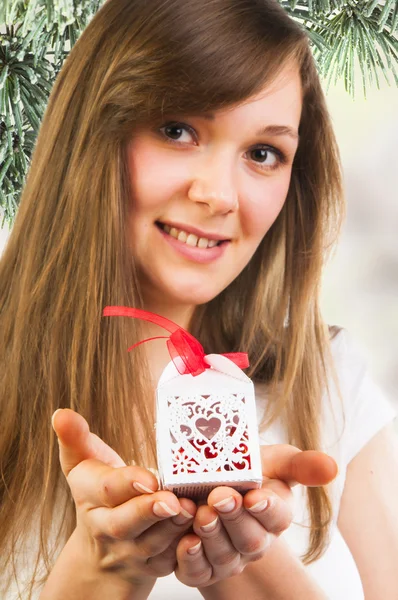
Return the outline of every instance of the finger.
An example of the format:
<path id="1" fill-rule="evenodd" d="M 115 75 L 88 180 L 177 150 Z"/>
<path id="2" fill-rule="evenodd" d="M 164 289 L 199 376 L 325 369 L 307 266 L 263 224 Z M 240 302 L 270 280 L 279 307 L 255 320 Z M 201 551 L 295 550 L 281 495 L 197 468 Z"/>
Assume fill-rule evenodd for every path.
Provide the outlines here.
<path id="1" fill-rule="evenodd" d="M 194 531 L 201 539 L 206 557 L 212 567 L 213 575 L 216 579 L 224 579 L 232 576 L 238 574 L 241 564 L 241 554 L 238 548 L 235 547 L 220 517 L 215 510 L 208 506 L 202 506 L 198 508 L 193 527 Z M 257 525 L 260 530 L 261 526 Z"/>
<path id="2" fill-rule="evenodd" d="M 68 477 L 70 471 L 82 461 L 91 458 L 95 458 L 112 467 L 124 467 L 126 465 L 119 455 L 96 435 L 90 432 L 88 423 L 81 415 L 70 409 L 60 409 L 54 413 L 52 420 L 52 424 L 59 441 L 60 459 L 61 467 L 65 477 Z"/>
<path id="3" fill-rule="evenodd" d="M 261 491 L 261 495 L 260 499 L 248 493 L 243 500 L 243 506 L 252 517 L 256 519 L 261 526 L 272 536 L 278 536 L 286 530 L 291 525 L 293 518 L 293 502 L 287 502 L 281 496 L 265 486 Z"/>
<path id="4" fill-rule="evenodd" d="M 252 557 L 263 554 L 270 545 L 273 539 L 261 522 L 253 516 L 244 508 L 242 496 L 232 488 L 224 487 L 213 490 L 208 499 L 209 507 L 218 515 L 218 519 L 227 536 L 229 542 L 228 546 L 223 544 L 221 536 L 213 541 L 209 550 L 204 543 L 206 555 L 212 564 L 227 564 L 232 562 L 233 558 L 231 549 L 241 555 Z M 196 523 L 202 525 L 201 520 L 206 511 L 205 507 L 199 509 L 195 519 L 194 528 L 196 533 Z"/>
<path id="5" fill-rule="evenodd" d="M 256 504 L 263 500 L 268 498 L 268 491 L 272 495 L 278 495 L 290 508 L 293 513 L 294 509 L 294 497 L 291 489 L 288 484 L 281 480 L 277 479 L 267 479 L 263 484 L 261 488 L 250 490 L 244 495 L 244 502 L 245 506 Z"/>
<path id="6" fill-rule="evenodd" d="M 320 486 L 325 485 L 334 479 L 338 472 L 337 464 L 333 458 L 323 452 L 313 451 L 302 451 L 290 445 L 278 444 L 277 445 L 261 446 L 261 453 L 263 478 L 268 479 L 279 479 L 284 481 L 291 487 L 299 483 L 308 486 Z"/>
<path id="7" fill-rule="evenodd" d="M 113 508 L 101 507 L 94 508 L 88 512 L 88 526 L 91 530 L 91 535 L 96 539 L 102 539 L 106 537 L 119 540 L 130 540 L 135 539 L 150 527 L 156 523 L 175 516 L 180 513 L 180 505 L 176 496 L 170 492 L 166 491 L 158 491 L 151 495 L 146 495 L 138 496 L 120 505 Z"/>
<path id="8" fill-rule="evenodd" d="M 190 587 L 204 587 L 212 580 L 212 568 L 204 552 L 202 543 L 199 537 L 193 534 L 188 534 L 183 537 L 178 544 L 176 552 L 177 566 L 175 570 L 175 575 L 179 581 Z"/>
<path id="9" fill-rule="evenodd" d="M 197 510 L 197 506 L 193 500 L 186 498 L 178 498 L 178 500 L 180 505 L 181 511 L 178 516 L 172 518 L 172 521 L 177 524 L 185 524 L 186 519 L 188 518 L 190 519 L 195 517 Z M 192 525 L 192 520 L 191 523 Z"/>
<path id="10" fill-rule="evenodd" d="M 143 493 L 152 494 L 157 491 L 158 483 L 153 473 L 141 467 L 135 466 L 128 466 L 115 469 L 95 459 L 88 459 L 81 462 L 71 470 L 67 478 L 76 506 L 89 510 L 101 506 L 110 508 L 115 507 Z"/>
<path id="11" fill-rule="evenodd" d="M 163 577 L 173 573 L 177 566 L 176 552 L 179 541 L 187 532 L 187 530 L 182 530 L 169 544 L 164 550 L 154 556 L 150 556 L 146 561 L 147 565 L 151 572 L 156 573 L 156 577 Z"/>
<path id="12" fill-rule="evenodd" d="M 178 498 L 181 506 L 181 511 L 179 515 L 170 519 L 174 523 L 179 522 L 178 532 L 170 542 L 166 549 L 147 560 L 148 567 L 159 577 L 165 576 L 173 572 L 177 566 L 176 551 L 180 540 L 186 535 L 192 532 L 192 524 L 193 518 L 196 512 L 196 504 L 191 500 L 183 498 Z M 157 528 L 168 521 L 164 521 L 149 529 L 148 532 Z M 180 519 L 185 515 L 185 525 Z M 136 539 L 137 543 L 141 536 Z M 189 520 L 187 517 L 188 513 L 190 516 Z"/>
<path id="13" fill-rule="evenodd" d="M 191 528 L 196 510 L 195 504 L 187 499 L 185 504 L 191 502 L 190 510 L 187 510 L 181 506 L 180 512 L 177 516 L 161 521 L 144 531 L 142 534 L 135 538 L 135 546 L 139 553 L 144 557 L 156 557 L 163 552 L 163 559 L 170 559 L 170 547 L 172 543 L 182 537 Z M 177 544 L 175 544 L 173 557 L 175 560 L 175 552 Z"/>

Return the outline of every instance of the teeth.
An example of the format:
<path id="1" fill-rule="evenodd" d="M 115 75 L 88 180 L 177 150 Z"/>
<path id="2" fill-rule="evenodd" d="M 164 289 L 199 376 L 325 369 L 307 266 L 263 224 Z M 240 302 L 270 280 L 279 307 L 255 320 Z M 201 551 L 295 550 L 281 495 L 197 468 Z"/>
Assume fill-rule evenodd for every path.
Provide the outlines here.
<path id="1" fill-rule="evenodd" d="M 183 231 L 181 231 L 178 235 L 177 239 L 182 242 L 186 242 L 188 237 L 187 233 Z"/>
<path id="2" fill-rule="evenodd" d="M 198 238 L 197 236 L 193 234 L 189 234 L 186 240 L 186 244 L 193 247 L 196 246 L 197 246 Z"/>
<path id="3" fill-rule="evenodd" d="M 198 238 L 198 236 L 186 232 L 175 228 L 168 225 L 162 225 L 164 231 L 170 235 L 174 238 L 192 247 L 198 247 L 203 249 L 215 247 L 219 242 L 216 240 L 210 240 L 206 238 Z"/>

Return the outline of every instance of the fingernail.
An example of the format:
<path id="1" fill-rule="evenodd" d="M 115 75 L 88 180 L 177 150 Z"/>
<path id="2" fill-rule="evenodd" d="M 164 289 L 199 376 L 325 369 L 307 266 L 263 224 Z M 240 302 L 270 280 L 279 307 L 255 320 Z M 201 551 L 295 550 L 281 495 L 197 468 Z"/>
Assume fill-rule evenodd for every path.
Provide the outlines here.
<path id="1" fill-rule="evenodd" d="M 155 502 L 153 506 L 153 511 L 156 516 L 161 517 L 166 517 L 175 516 L 180 513 L 178 513 L 174 511 L 164 502 Z"/>
<path id="2" fill-rule="evenodd" d="M 214 531 L 216 529 L 218 522 L 218 517 L 216 517 L 212 522 L 206 525 L 200 527 L 201 529 L 202 530 L 207 533 Z"/>
<path id="3" fill-rule="evenodd" d="M 233 496 L 231 496 L 213 505 L 219 512 L 226 513 L 230 512 L 234 509 L 236 504 L 235 499 Z"/>
<path id="4" fill-rule="evenodd" d="M 247 509 L 250 511 L 256 513 L 260 512 L 264 510 L 269 507 L 271 503 L 271 499 L 267 499 L 260 501 Z"/>
<path id="5" fill-rule="evenodd" d="M 186 523 L 194 518 L 194 516 L 187 511 L 181 507 L 180 513 L 175 517 L 172 519 L 173 523 L 178 524 L 176 525 L 181 525 Z"/>
<path id="6" fill-rule="evenodd" d="M 200 549 L 202 544 L 200 540 L 196 545 L 192 547 L 187 549 L 187 552 L 192 555 L 198 553 Z"/>
<path id="7" fill-rule="evenodd" d="M 54 419 L 56 414 L 62 410 L 63 409 L 57 409 L 53 414 L 51 420 L 52 426 L 54 430 Z"/>
<path id="8" fill-rule="evenodd" d="M 133 482 L 133 487 L 138 491 L 142 493 L 147 493 L 152 494 L 155 492 L 149 488 L 138 482 Z"/>

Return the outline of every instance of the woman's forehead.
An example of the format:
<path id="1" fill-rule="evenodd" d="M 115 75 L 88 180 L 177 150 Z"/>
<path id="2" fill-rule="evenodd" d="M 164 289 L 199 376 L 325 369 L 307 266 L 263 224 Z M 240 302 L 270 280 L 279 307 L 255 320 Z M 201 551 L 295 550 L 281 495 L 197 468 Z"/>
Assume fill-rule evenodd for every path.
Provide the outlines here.
<path id="1" fill-rule="evenodd" d="M 297 129 L 300 119 L 302 107 L 302 91 L 301 78 L 298 69 L 287 69 L 270 85 L 266 85 L 260 92 L 244 101 L 232 106 L 205 113 L 197 116 L 208 122 L 211 127 L 227 121 L 236 120 L 241 123 L 252 122 L 256 130 L 256 135 L 271 133 L 284 133 L 293 137 L 297 137 Z M 273 129 L 269 128 L 271 124 L 285 127 L 285 131 Z"/>

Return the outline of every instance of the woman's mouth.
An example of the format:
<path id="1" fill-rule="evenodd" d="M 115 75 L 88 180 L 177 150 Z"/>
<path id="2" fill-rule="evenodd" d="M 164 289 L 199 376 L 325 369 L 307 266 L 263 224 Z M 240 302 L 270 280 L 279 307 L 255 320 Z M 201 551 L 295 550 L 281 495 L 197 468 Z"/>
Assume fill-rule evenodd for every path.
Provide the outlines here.
<path id="1" fill-rule="evenodd" d="M 209 239 L 205 237 L 200 237 L 192 233 L 187 232 L 183 230 L 175 228 L 157 221 L 156 223 L 157 227 L 173 238 L 186 245 L 191 247 L 195 247 L 203 249 L 212 248 L 216 246 L 219 246 L 229 241 L 230 240 L 219 240 Z"/>
<path id="2" fill-rule="evenodd" d="M 209 264 L 215 262 L 223 256 L 231 241 L 230 239 L 211 239 L 197 235 L 191 232 L 185 231 L 158 221 L 155 224 L 159 233 L 170 248 L 185 260 L 196 263 L 205 264 Z"/>

